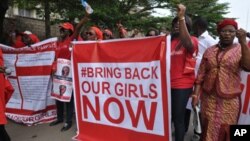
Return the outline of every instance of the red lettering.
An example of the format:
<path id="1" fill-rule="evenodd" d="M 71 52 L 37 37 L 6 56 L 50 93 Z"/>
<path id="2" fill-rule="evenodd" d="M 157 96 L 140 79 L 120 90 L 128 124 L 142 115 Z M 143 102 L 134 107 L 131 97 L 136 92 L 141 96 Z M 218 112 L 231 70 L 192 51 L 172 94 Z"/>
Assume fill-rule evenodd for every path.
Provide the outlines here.
<path id="1" fill-rule="evenodd" d="M 147 75 L 144 73 L 145 71 L 148 72 L 150 70 L 147 68 L 143 68 L 141 71 L 141 77 L 144 79 L 149 79 L 150 77 L 149 72 Z"/>
<path id="2" fill-rule="evenodd" d="M 129 83 L 127 84 L 126 82 L 125 84 L 121 83 L 116 83 L 114 87 L 115 91 L 115 94 L 118 96 L 130 97 L 139 98 L 139 97 L 144 98 L 149 98 L 153 99 L 157 98 L 158 94 L 157 93 L 157 89 L 156 91 L 157 86 L 154 84 L 150 84 L 148 88 L 146 89 L 149 89 L 149 93 L 145 93 L 145 87 L 141 84 L 138 85 Z"/>
<path id="3" fill-rule="evenodd" d="M 102 68 L 100 67 L 99 67 L 95 68 L 96 73 L 95 76 L 96 77 L 98 77 L 98 74 L 102 79 L 103 77 L 102 72 Z"/>
<path id="4" fill-rule="evenodd" d="M 140 70 L 137 69 L 139 68 L 134 68 L 133 70 L 130 68 L 125 68 L 125 78 L 128 79 L 139 79 L 137 80 L 145 79 L 149 79 L 151 77 L 153 79 L 158 79 L 157 71 L 158 67 L 159 66 L 152 66 L 151 69 L 147 68 L 143 68 Z M 152 70 L 151 71 L 151 72 L 148 71 Z"/>
<path id="5" fill-rule="evenodd" d="M 127 79 L 131 79 L 132 75 L 131 77 L 131 69 L 129 68 L 125 68 L 125 78 Z"/>
<path id="6" fill-rule="evenodd" d="M 122 85 L 122 83 L 116 83 L 115 86 L 115 94 L 118 96 L 122 96 L 123 94 L 123 90 L 121 89 Z"/>
<path id="7" fill-rule="evenodd" d="M 132 93 L 135 97 L 139 97 L 136 92 L 137 92 L 137 86 L 133 84 L 128 84 L 128 89 L 129 87 L 128 93 L 129 97 L 132 97 Z M 126 83 L 125 85 L 127 85 Z"/>
<path id="8" fill-rule="evenodd" d="M 144 90 L 142 85 L 139 85 L 140 89 L 141 97 L 145 98 L 149 98 L 147 97 L 149 96 L 144 94 Z"/>
<path id="9" fill-rule="evenodd" d="M 116 78 L 121 78 L 121 73 L 119 68 L 115 68 L 114 70 L 114 74 Z"/>
<path id="10" fill-rule="evenodd" d="M 93 70 L 96 72 L 92 72 L 95 74 L 95 77 L 108 78 L 113 78 L 113 77 L 117 78 L 121 78 L 121 74 L 120 69 L 116 67 L 117 68 L 111 68 L 113 67 L 109 68 L 108 67 L 100 68 L 102 67 L 97 67 Z"/>
<path id="11" fill-rule="evenodd" d="M 132 78 L 132 79 L 136 79 L 140 80 L 140 77 L 139 72 L 137 68 L 135 68 Z"/>
<path id="12" fill-rule="evenodd" d="M 90 77 L 94 77 L 99 78 L 97 77 L 104 78 L 113 78 L 113 77 L 117 78 L 121 78 L 121 75 L 120 68 L 116 67 L 117 68 L 107 67 L 93 67 L 95 68 L 89 67 L 86 67 L 82 68 L 82 76 L 85 77 L 85 76 Z M 128 69 L 126 70 L 129 71 Z M 129 72 L 127 73 L 130 74 Z"/>
<path id="13" fill-rule="evenodd" d="M 93 68 L 89 67 L 87 69 L 87 76 L 90 77 L 94 77 Z"/>
<path id="14" fill-rule="evenodd" d="M 118 124 L 122 122 L 124 119 L 125 114 L 124 116 L 124 110 L 122 104 L 118 99 L 114 98 L 109 98 L 109 100 L 108 98 L 106 102 L 105 100 L 104 107 L 104 114 L 105 116 L 110 122 Z M 116 103 L 119 108 L 120 113 L 118 118 L 116 119 L 111 116 L 109 110 L 109 105 L 112 103 Z"/>
<path id="15" fill-rule="evenodd" d="M 82 100 L 83 108 L 82 106 L 83 110 L 83 117 L 86 119 L 88 119 L 88 108 L 92 114 L 95 118 L 96 120 L 100 120 L 100 108 L 99 97 L 95 96 L 95 110 L 94 108 L 90 101 L 86 95 L 84 95 L 82 96 Z"/>
<path id="16" fill-rule="evenodd" d="M 145 103 L 144 101 L 139 101 L 138 104 L 136 113 L 135 114 L 129 100 L 125 100 L 126 105 L 132 122 L 132 126 L 135 127 L 139 126 L 138 125 L 141 114 L 142 114 L 142 115 L 144 122 L 145 125 L 148 130 L 153 130 L 155 119 L 156 114 L 157 102 L 153 102 L 152 101 L 150 110 L 146 110 Z M 150 115 L 148 119 L 147 115 L 147 111 L 150 111 Z"/>
<path id="17" fill-rule="evenodd" d="M 100 82 L 94 83 L 92 80 L 91 84 L 92 90 L 94 94 L 99 94 L 100 92 Z"/>
<path id="18" fill-rule="evenodd" d="M 112 68 L 110 69 L 107 68 L 106 77 L 106 78 L 110 78 L 108 77 L 113 78 L 113 72 Z"/>
<path id="19" fill-rule="evenodd" d="M 157 86 L 154 84 L 150 84 L 149 88 L 151 93 L 149 95 L 150 98 L 153 99 L 157 98 L 158 97 L 157 90 L 156 91 Z"/>
<path id="20" fill-rule="evenodd" d="M 108 121 L 115 124 L 119 124 L 123 122 L 125 118 L 125 110 L 127 110 L 128 112 L 128 116 L 130 117 L 131 121 L 133 127 L 137 128 L 139 123 L 139 122 L 143 122 L 147 130 L 153 130 L 154 128 L 156 114 L 157 106 L 157 102 L 151 102 L 150 108 L 146 107 L 145 102 L 145 101 L 140 100 L 137 105 L 131 105 L 130 100 L 125 100 L 126 108 L 127 109 L 124 109 L 123 105 L 119 99 L 112 97 L 107 99 L 104 103 L 103 108 L 104 115 Z M 100 97 L 96 96 L 94 101 L 90 101 L 86 95 L 82 95 L 83 114 L 83 118 L 88 119 L 91 113 L 95 119 L 96 120 L 100 121 L 101 120 L 100 111 L 100 107 L 99 98 Z M 114 107 L 112 106 L 117 106 L 120 114 L 114 115 L 111 114 L 114 109 L 109 106 Z M 139 120 L 144 120 L 142 121 Z"/>
<path id="21" fill-rule="evenodd" d="M 89 93 L 91 89 L 91 87 L 88 81 L 83 81 L 82 84 L 82 89 L 84 93 Z"/>
<path id="22" fill-rule="evenodd" d="M 250 98 L 250 75 L 248 75 L 247 80 L 246 90 L 245 99 L 243 105 L 243 111 L 241 111 L 245 114 L 247 114 L 247 110 L 249 106 Z"/>
<path id="23" fill-rule="evenodd" d="M 102 91 L 104 95 L 105 91 L 109 94 L 111 94 L 110 91 L 110 83 L 108 82 L 103 82 L 102 85 Z"/>
<path id="24" fill-rule="evenodd" d="M 91 92 L 95 94 L 111 94 L 109 89 L 110 87 L 110 86 L 109 82 L 97 82 L 91 81 L 93 82 L 83 81 L 82 84 L 82 91 L 85 93 L 91 93 Z"/>
<path id="25" fill-rule="evenodd" d="M 157 72 L 156 71 L 158 67 L 159 66 L 154 66 L 156 67 L 151 67 L 152 71 L 151 72 L 152 74 L 151 75 L 152 80 L 153 78 L 158 79 Z"/>
<path id="26" fill-rule="evenodd" d="M 34 121 L 34 117 L 28 117 L 28 121 Z"/>

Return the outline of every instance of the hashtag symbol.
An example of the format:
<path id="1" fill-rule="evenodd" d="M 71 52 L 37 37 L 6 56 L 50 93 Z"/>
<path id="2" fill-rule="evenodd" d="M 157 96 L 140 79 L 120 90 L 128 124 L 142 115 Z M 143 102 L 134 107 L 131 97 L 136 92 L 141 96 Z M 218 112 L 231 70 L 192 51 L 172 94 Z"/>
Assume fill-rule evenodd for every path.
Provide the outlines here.
<path id="1" fill-rule="evenodd" d="M 81 72 L 82 77 L 86 77 L 87 73 L 87 68 L 86 67 L 82 67 Z"/>

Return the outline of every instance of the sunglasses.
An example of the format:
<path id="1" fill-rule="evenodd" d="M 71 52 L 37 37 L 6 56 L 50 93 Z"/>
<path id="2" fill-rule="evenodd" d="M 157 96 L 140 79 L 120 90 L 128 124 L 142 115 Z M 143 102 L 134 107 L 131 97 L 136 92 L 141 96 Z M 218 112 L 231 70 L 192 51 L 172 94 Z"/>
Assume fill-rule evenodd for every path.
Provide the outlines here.
<path id="1" fill-rule="evenodd" d="M 69 30 L 62 28 L 60 28 L 60 32 L 65 32 L 69 31 Z"/>
<path id="2" fill-rule="evenodd" d="M 110 34 L 106 33 L 105 33 L 103 35 L 108 37 L 112 36 Z"/>
<path id="3" fill-rule="evenodd" d="M 93 36 L 94 34 L 95 33 L 89 32 L 85 32 L 85 35 Z"/>

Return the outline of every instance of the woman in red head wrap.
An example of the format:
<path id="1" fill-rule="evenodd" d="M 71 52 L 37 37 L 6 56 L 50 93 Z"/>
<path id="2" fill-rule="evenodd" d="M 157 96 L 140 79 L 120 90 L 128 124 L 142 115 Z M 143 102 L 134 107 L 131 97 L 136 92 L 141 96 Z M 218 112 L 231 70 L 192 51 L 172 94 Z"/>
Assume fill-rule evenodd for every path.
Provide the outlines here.
<path id="1" fill-rule="evenodd" d="M 103 32 L 103 38 L 104 40 L 113 39 L 114 37 L 113 38 L 113 34 L 109 29 L 105 29 Z"/>
<path id="2" fill-rule="evenodd" d="M 84 33 L 85 40 L 102 40 L 103 38 L 103 34 L 101 30 L 97 27 L 95 26 L 90 27 L 87 31 L 87 32 Z"/>
<path id="3" fill-rule="evenodd" d="M 27 31 L 25 32 L 20 32 L 16 31 L 12 36 L 12 44 L 11 46 L 15 48 L 20 48 L 28 46 L 30 47 L 31 45 L 41 41 L 39 39 L 35 34 L 31 34 L 33 33 Z"/>
<path id="4" fill-rule="evenodd" d="M 227 140 L 229 136 L 229 125 L 237 124 L 238 118 L 238 114 L 240 111 L 240 96 L 242 92 L 240 82 L 240 71 L 243 69 L 250 70 L 250 50 L 247 46 L 246 35 L 247 34 L 245 30 L 241 29 L 238 30 L 238 26 L 236 22 L 232 19 L 225 19 L 218 24 L 217 29 L 220 39 L 218 44 L 212 47 L 207 49 L 204 54 L 201 63 L 195 83 L 195 89 L 192 95 L 193 99 L 192 104 L 194 108 L 197 105 L 200 92 L 204 92 L 201 96 L 201 104 L 202 132 L 202 141 L 217 141 L 221 139 Z M 234 37 L 238 37 L 239 43 L 233 43 Z"/>

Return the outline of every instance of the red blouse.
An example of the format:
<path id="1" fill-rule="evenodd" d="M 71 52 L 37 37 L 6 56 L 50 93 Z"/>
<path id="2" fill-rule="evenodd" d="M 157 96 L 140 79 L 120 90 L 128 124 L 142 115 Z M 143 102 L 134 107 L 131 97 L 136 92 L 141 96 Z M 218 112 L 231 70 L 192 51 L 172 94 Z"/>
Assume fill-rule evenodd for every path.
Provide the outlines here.
<path id="1" fill-rule="evenodd" d="M 206 50 L 203 56 L 203 57 L 198 73 L 196 81 L 196 84 L 201 84 L 204 91 L 208 94 L 215 90 L 218 95 L 225 98 L 232 98 L 241 94 L 240 79 L 240 73 L 241 69 L 240 62 L 242 54 L 241 53 L 241 46 L 238 44 L 233 44 L 232 46 L 223 50 L 219 49 L 216 45 Z"/>

